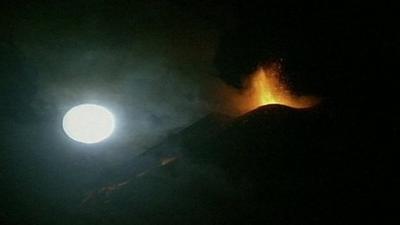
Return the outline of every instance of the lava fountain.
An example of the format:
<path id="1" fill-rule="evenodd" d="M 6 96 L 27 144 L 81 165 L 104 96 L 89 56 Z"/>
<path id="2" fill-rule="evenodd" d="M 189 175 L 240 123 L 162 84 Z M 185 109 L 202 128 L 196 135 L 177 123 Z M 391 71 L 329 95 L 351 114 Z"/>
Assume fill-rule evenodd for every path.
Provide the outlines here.
<path id="1" fill-rule="evenodd" d="M 286 84 L 282 81 L 282 71 L 280 63 L 271 63 L 266 65 L 261 66 L 244 81 L 243 89 L 237 89 L 225 86 L 219 92 L 220 96 L 222 96 L 225 102 L 222 107 L 223 112 L 233 115 L 240 115 L 264 105 L 275 104 L 279 104 L 295 108 L 308 108 L 314 106 L 319 102 L 318 98 L 311 96 L 298 96 L 292 93 Z"/>

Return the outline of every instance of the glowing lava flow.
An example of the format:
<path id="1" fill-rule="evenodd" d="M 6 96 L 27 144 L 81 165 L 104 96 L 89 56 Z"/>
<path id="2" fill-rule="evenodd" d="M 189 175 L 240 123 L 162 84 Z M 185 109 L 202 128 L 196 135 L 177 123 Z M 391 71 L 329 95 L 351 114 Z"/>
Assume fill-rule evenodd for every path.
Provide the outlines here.
<path id="1" fill-rule="evenodd" d="M 258 68 L 244 83 L 243 89 L 239 90 L 231 88 L 224 88 L 223 94 L 227 99 L 230 105 L 223 110 L 233 115 L 239 115 L 250 111 L 264 105 L 273 104 L 279 104 L 288 106 L 294 108 L 308 108 L 318 104 L 318 98 L 310 96 L 297 96 L 292 93 L 281 79 L 281 67 L 279 63 L 273 63 Z"/>

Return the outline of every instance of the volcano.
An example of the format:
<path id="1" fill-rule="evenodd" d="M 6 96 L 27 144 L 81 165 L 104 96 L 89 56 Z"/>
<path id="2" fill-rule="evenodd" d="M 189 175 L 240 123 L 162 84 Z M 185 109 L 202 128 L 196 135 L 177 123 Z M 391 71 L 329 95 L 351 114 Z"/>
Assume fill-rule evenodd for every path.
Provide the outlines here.
<path id="1" fill-rule="evenodd" d="M 336 224 L 357 222 L 362 215 L 371 210 L 374 200 L 365 197 L 375 189 L 370 180 L 373 167 L 368 166 L 373 160 L 371 154 L 363 148 L 359 139 L 366 137 L 367 133 L 348 112 L 331 114 L 332 110 L 339 111 L 330 104 L 322 104 L 308 109 L 295 109 L 280 105 L 268 105 L 260 107 L 239 117 L 235 118 L 219 114 L 211 114 L 169 137 L 134 160 L 123 169 L 118 179 L 105 186 L 93 191 L 83 198 L 79 211 L 79 218 L 98 224 L 243 224 Z"/>

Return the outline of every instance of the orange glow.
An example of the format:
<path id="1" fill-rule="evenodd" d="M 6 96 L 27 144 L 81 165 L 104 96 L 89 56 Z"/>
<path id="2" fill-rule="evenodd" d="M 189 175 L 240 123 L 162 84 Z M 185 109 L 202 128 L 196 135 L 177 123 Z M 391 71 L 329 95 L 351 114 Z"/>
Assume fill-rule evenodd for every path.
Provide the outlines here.
<path id="1" fill-rule="evenodd" d="M 318 104 L 318 98 L 310 96 L 297 96 L 292 93 L 281 79 L 282 77 L 281 67 L 279 63 L 274 63 L 260 67 L 244 81 L 244 85 L 243 89 L 239 90 L 227 87 L 220 91 L 224 99 L 228 101 L 228 106 L 223 107 L 224 111 L 232 115 L 239 115 L 250 111 L 264 105 L 273 104 L 279 104 L 288 106 L 294 108 L 308 108 Z"/>

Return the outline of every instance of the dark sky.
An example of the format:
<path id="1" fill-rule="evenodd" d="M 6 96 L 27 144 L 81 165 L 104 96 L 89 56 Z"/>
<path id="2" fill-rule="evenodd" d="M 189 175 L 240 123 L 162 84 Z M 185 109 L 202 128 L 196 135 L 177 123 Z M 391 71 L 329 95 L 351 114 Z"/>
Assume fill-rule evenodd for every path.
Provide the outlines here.
<path id="1" fill-rule="evenodd" d="M 296 93 L 319 96 L 343 107 L 361 108 L 373 102 L 381 101 L 394 92 L 386 78 L 392 75 L 388 68 L 394 63 L 398 40 L 395 35 L 394 18 L 390 5 L 339 4 L 284 4 L 277 1 L 254 3 L 247 1 L 217 2 L 211 1 L 9 1 L 0 8 L 0 178 L 1 197 L 0 213 L 14 217 L 35 217 L 25 212 L 35 206 L 46 212 L 63 201 L 67 201 L 61 208 L 67 212 L 75 193 L 96 186 L 116 166 L 124 163 L 172 132 L 182 128 L 203 117 L 215 108 L 210 88 L 221 81 L 240 89 L 242 80 L 261 63 L 271 60 L 282 60 L 285 70 L 285 79 Z M 80 145 L 66 138 L 61 129 L 61 117 L 71 106 L 86 102 L 96 103 L 109 107 L 116 115 L 119 127 L 112 139 L 95 147 Z M 389 87 L 381 92 L 381 86 Z"/>

